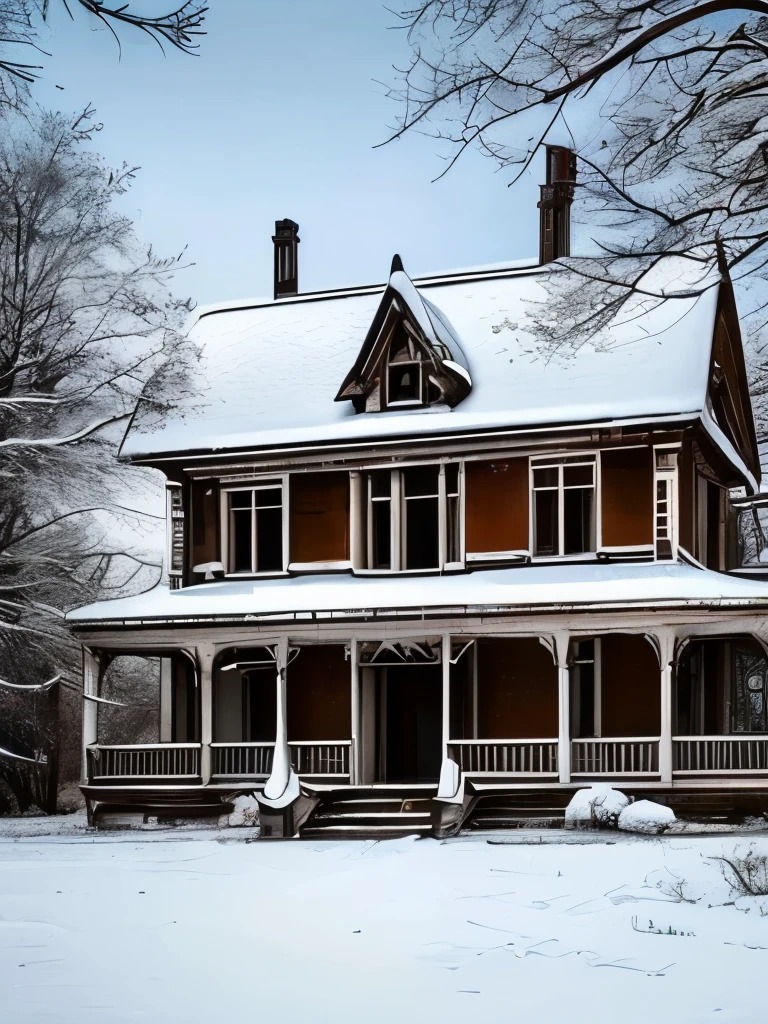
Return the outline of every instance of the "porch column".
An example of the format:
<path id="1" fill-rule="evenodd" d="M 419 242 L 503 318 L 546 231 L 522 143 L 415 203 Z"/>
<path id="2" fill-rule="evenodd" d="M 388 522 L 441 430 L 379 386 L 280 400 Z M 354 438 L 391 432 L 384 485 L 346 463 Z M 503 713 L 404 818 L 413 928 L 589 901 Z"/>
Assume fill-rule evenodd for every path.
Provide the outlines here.
<path id="1" fill-rule="evenodd" d="M 351 724 L 350 785 L 356 785 L 360 777 L 360 697 L 357 662 L 358 656 L 356 638 L 352 638 L 349 644 L 350 672 L 350 704 Z"/>
<path id="2" fill-rule="evenodd" d="M 287 703 L 286 674 L 288 655 L 288 636 L 281 636 L 276 647 L 276 680 L 277 694 L 276 732 L 272 771 L 264 787 L 264 796 L 270 800 L 279 800 L 287 790 L 291 774 L 290 750 L 287 739 Z"/>
<path id="3" fill-rule="evenodd" d="M 559 632 L 553 635 L 553 654 L 558 670 L 558 759 L 559 781 L 566 784 L 570 782 L 571 766 L 570 717 L 570 676 L 568 663 L 569 641 L 569 632 Z"/>
<path id="4" fill-rule="evenodd" d="M 673 710 L 673 673 L 676 636 L 672 628 L 659 629 L 655 634 L 659 652 L 661 680 L 660 691 L 661 706 L 660 713 L 659 770 L 662 782 L 671 784 L 673 775 L 673 751 L 672 732 Z"/>
<path id="5" fill-rule="evenodd" d="M 197 654 L 200 672 L 200 690 L 201 710 L 200 715 L 201 737 L 201 749 L 200 772 L 203 785 L 207 785 L 210 781 L 211 775 L 211 750 L 213 714 L 213 694 L 212 671 L 215 654 L 215 648 L 212 643 L 198 645 Z"/>
<path id="6" fill-rule="evenodd" d="M 82 766 L 81 771 L 83 783 L 88 781 L 88 761 L 87 748 L 98 742 L 98 705 L 95 701 L 83 699 L 82 738 Z M 83 648 L 83 688 L 84 698 L 88 696 L 98 696 L 99 665 L 98 660 L 88 648 Z"/>
<path id="7" fill-rule="evenodd" d="M 160 743 L 173 742 L 172 726 L 173 714 L 173 666 L 171 658 L 163 656 L 160 660 Z"/>
<path id="8" fill-rule="evenodd" d="M 442 729 L 443 759 L 448 758 L 448 749 L 450 738 L 450 678 L 451 638 L 450 634 L 443 634 L 442 639 Z"/>

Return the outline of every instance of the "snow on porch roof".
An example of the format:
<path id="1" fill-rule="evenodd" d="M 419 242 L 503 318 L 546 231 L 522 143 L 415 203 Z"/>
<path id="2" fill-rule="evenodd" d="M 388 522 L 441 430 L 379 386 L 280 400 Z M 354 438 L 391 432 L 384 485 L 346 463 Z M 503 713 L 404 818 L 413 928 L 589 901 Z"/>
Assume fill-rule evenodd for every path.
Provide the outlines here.
<path id="1" fill-rule="evenodd" d="M 385 285 L 199 310 L 189 335 L 202 350 L 191 391 L 174 412 L 154 416 L 149 408 L 142 409 L 129 427 L 121 454 L 135 458 L 177 452 L 256 449 L 469 431 L 617 420 L 640 421 L 660 417 L 697 416 L 704 410 L 718 288 L 711 287 L 698 297 L 676 296 L 648 311 L 637 309 L 609 328 L 599 344 L 588 342 L 566 355 L 546 356 L 530 329 L 530 304 L 546 302 L 552 275 L 564 273 L 560 268 L 513 265 L 415 280 L 418 290 L 454 327 L 472 377 L 472 392 L 451 411 L 444 406 L 358 414 L 349 403 L 334 402 L 338 389 L 355 361 L 380 302 Z M 701 275 L 700 265 L 672 257 L 655 269 L 655 287 L 670 296 L 690 286 L 691 273 Z"/>
<path id="2" fill-rule="evenodd" d="M 172 591 L 164 584 L 142 595 L 100 602 L 68 612 L 67 619 L 73 625 L 175 621 L 181 624 L 202 620 L 321 621 L 399 616 L 404 621 L 429 616 L 580 609 L 585 610 L 598 606 L 622 607 L 731 606 L 768 606 L 768 582 L 750 581 L 680 563 L 598 565 L 594 564 L 525 567 L 476 571 L 468 574 L 429 577 L 403 576 L 373 578 L 331 575 L 272 580 L 215 582 Z"/>

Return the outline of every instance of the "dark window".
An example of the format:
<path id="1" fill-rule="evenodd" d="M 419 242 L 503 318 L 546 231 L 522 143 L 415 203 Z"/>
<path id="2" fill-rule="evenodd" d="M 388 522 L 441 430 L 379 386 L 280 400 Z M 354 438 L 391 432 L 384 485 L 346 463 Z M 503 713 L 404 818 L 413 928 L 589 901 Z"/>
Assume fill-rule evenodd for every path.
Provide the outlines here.
<path id="1" fill-rule="evenodd" d="M 535 531 L 534 542 L 534 554 L 539 556 L 554 555 L 559 554 L 558 527 L 558 490 L 536 490 L 534 494 L 534 527 Z"/>
<path id="2" fill-rule="evenodd" d="M 274 572 L 283 570 L 283 529 L 282 486 L 267 486 L 228 492 L 229 514 L 229 572 Z"/>
<path id="3" fill-rule="evenodd" d="M 423 466 L 403 470 L 404 523 L 405 535 L 404 552 L 406 569 L 426 569 L 439 567 L 439 501 L 438 496 L 439 466 Z"/>
<path id="4" fill-rule="evenodd" d="M 446 497 L 446 515 L 447 519 L 446 526 L 446 559 L 449 563 L 461 561 L 460 507 L 460 495 L 459 468 L 458 464 L 450 464 L 445 467 Z"/>
<path id="5" fill-rule="evenodd" d="M 371 472 L 368 477 L 369 498 L 368 541 L 368 568 L 387 569 L 391 568 L 391 472 L 387 470 Z"/>
<path id="6" fill-rule="evenodd" d="M 568 489 L 564 490 L 564 554 L 570 554 L 587 552 L 595 549 L 592 540 L 593 506 L 594 490 L 590 487 Z"/>
<path id="7" fill-rule="evenodd" d="M 423 370 L 423 353 L 402 324 L 398 329 L 390 345 L 387 372 L 387 405 L 410 404 L 423 404 L 425 377 Z"/>

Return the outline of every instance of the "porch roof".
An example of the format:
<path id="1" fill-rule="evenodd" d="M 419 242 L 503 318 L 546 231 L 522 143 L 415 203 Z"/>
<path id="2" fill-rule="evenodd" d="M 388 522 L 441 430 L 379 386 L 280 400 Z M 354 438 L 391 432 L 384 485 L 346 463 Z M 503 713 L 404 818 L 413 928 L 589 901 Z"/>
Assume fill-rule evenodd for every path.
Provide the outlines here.
<path id="1" fill-rule="evenodd" d="M 768 608 L 768 581 L 751 581 L 678 562 L 635 564 L 579 564 L 517 567 L 438 576 L 357 577 L 349 575 L 323 575 L 265 580 L 229 580 L 206 583 L 171 592 L 165 583 L 142 595 L 95 603 L 69 612 L 66 619 L 74 626 L 114 624 L 136 625 L 166 622 L 184 625 L 196 622 L 267 621 L 314 621 L 397 617 L 403 619 L 442 615 L 513 613 L 559 610 L 586 610 L 603 608 L 742 607 Z"/>

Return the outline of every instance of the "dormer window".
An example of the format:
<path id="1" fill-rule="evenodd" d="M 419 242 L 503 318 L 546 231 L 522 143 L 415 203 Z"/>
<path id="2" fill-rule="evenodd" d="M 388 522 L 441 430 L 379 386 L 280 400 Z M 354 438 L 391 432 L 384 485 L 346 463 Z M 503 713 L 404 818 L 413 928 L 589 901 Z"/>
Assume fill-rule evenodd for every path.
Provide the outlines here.
<path id="1" fill-rule="evenodd" d="M 374 412 L 423 407 L 440 403 L 451 409 L 468 396 L 471 389 L 471 377 L 456 333 L 443 313 L 419 292 L 405 273 L 397 255 L 393 261 L 389 284 L 355 363 L 342 384 L 336 397 L 336 401 L 351 400 L 357 412 Z"/>
<path id="2" fill-rule="evenodd" d="M 404 324 L 399 324 L 389 348 L 387 367 L 387 380 L 386 403 L 387 407 L 412 406 L 431 404 L 439 400 L 442 395 L 429 377 L 429 362 L 423 351 Z"/>

